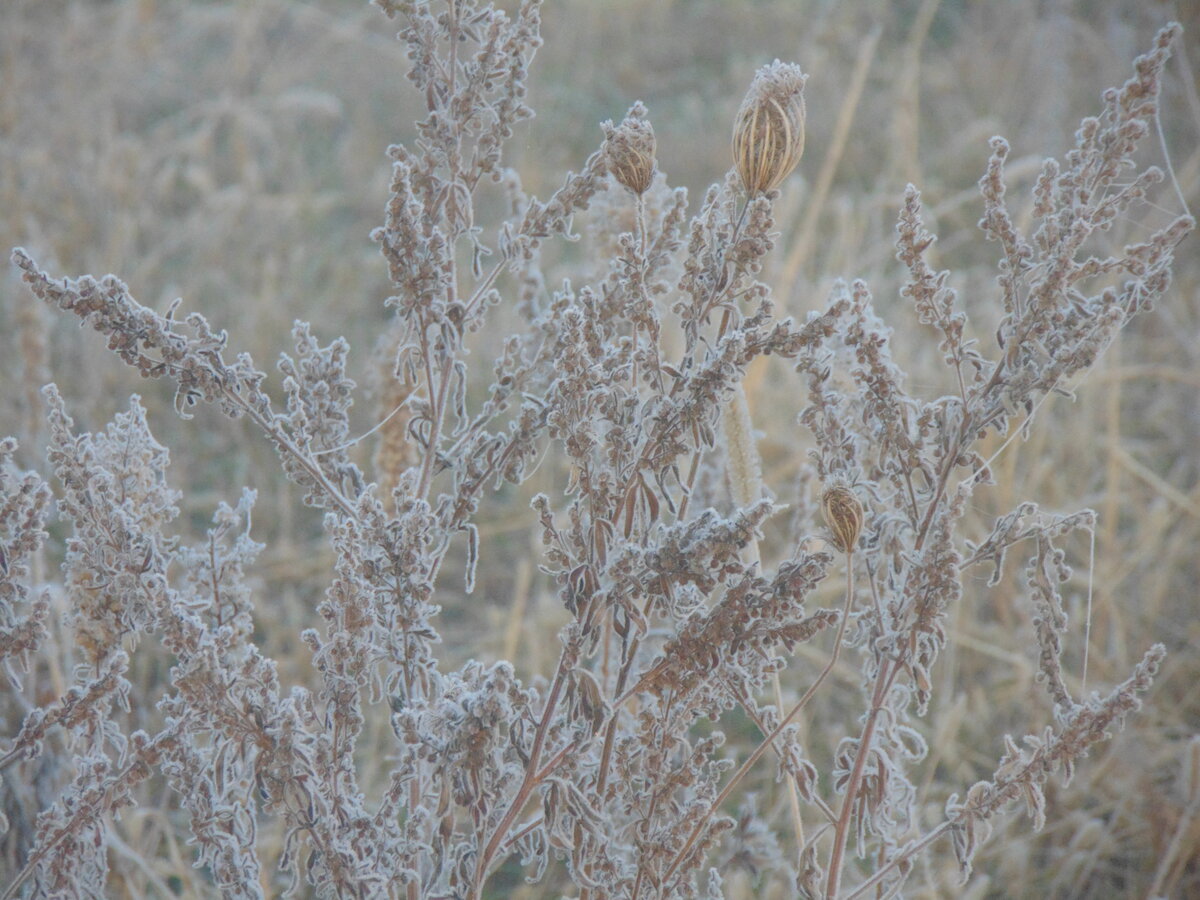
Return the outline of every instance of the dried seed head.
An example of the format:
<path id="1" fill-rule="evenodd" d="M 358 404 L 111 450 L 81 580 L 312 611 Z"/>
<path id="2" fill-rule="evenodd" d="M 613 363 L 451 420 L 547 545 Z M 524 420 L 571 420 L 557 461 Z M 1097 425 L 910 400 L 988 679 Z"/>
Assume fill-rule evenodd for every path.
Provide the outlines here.
<path id="1" fill-rule="evenodd" d="M 602 124 L 606 139 L 603 150 L 608 169 L 617 181 L 636 195 L 641 195 L 649 188 L 656 170 L 656 139 L 644 105 L 639 100 L 630 110 L 619 126 L 613 126 L 611 120 Z"/>
<path id="2" fill-rule="evenodd" d="M 747 192 L 752 196 L 775 189 L 792 172 L 803 154 L 805 113 L 803 90 L 807 78 L 798 65 L 776 61 L 758 71 L 736 117 L 733 135 L 733 154 L 735 167 Z"/>
<path id="3" fill-rule="evenodd" d="M 863 527 L 864 513 L 862 504 L 851 490 L 846 485 L 836 484 L 827 488 L 822 495 L 821 500 L 822 515 L 833 534 L 833 542 L 838 549 L 848 554 L 852 553 L 856 547 Z"/>

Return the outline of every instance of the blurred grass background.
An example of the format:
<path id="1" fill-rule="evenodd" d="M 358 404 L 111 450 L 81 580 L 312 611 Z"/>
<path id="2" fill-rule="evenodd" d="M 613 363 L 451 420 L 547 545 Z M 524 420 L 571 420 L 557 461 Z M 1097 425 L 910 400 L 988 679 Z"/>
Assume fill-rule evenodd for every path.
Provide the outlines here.
<path id="1" fill-rule="evenodd" d="M 324 339 L 346 335 L 359 382 L 368 382 L 376 339 L 386 328 L 387 269 L 367 235 L 382 219 L 389 174 L 385 145 L 411 140 L 418 106 L 389 20 L 360 0 L 221 2 L 170 0 L 6 0 L 0 4 L 0 246 L 25 245 L 55 274 L 117 273 L 143 303 L 162 311 L 179 295 L 267 369 L 290 345 L 290 322 L 305 318 Z M 529 99 L 539 116 L 519 129 L 509 156 L 529 191 L 545 196 L 599 144 L 598 124 L 645 100 L 659 139 L 659 167 L 696 202 L 727 169 L 731 117 L 756 67 L 775 58 L 798 61 L 809 74 L 807 155 L 778 203 L 779 245 L 767 274 L 782 309 L 799 316 L 823 304 L 834 278 L 867 278 L 915 392 L 934 397 L 949 387 L 932 334 L 900 300 L 891 236 L 906 181 L 921 188 L 936 247 L 986 348 L 997 316 L 996 251 L 974 228 L 982 207 L 975 188 L 995 132 L 1013 144 L 1008 193 L 1027 222 L 1028 191 L 1043 155 L 1062 156 L 1081 117 L 1098 112 L 1100 90 L 1122 83 L 1159 25 L 1175 17 L 1187 29 L 1170 67 L 1162 125 L 1178 179 L 1194 213 L 1200 208 L 1200 4 L 1119 0 L 972 2 L 964 0 L 841 3 L 797 0 L 549 0 Z M 1054 510 L 1098 509 L 1088 689 L 1104 689 L 1123 677 L 1150 642 L 1163 641 L 1172 653 L 1143 713 L 1080 770 L 1071 789 L 1051 791 L 1047 830 L 1034 836 L 1025 817 L 1010 817 L 985 848 L 966 892 L 956 890 L 947 849 L 916 871 L 909 897 L 1143 897 L 1157 876 L 1172 897 L 1200 896 L 1200 823 L 1188 820 L 1187 742 L 1200 731 L 1198 582 L 1200 574 L 1200 257 L 1193 238 L 1180 250 L 1175 284 L 1159 309 L 1135 321 L 1076 392 L 1043 405 L 1028 441 L 1014 440 L 994 464 L 1000 486 L 976 493 L 978 528 L 1027 498 Z M 279 659 L 285 684 L 312 679 L 298 629 L 309 626 L 332 567 L 316 513 L 302 508 L 260 436 L 206 408 L 184 423 L 172 413 L 169 386 L 139 381 L 90 333 L 37 307 L 10 269 L 0 281 L 0 432 L 22 438 L 23 464 L 42 469 L 39 384 L 55 379 L 81 427 L 98 428 L 137 391 L 145 397 L 155 435 L 173 451 L 172 481 L 185 492 L 185 529 L 201 535 L 217 502 L 256 487 L 255 537 L 269 543 L 259 568 L 263 649 Z M 939 666 L 940 690 L 923 728 L 934 750 L 921 796 L 925 824 L 935 823 L 947 795 L 990 773 L 1005 734 L 1050 719 L 1035 671 L 1017 552 L 999 588 L 974 584 L 953 617 L 951 648 Z M 443 593 L 447 662 L 511 655 L 527 677 L 552 666 L 561 610 L 537 571 L 525 488 L 491 497 L 479 521 L 485 544 L 476 594 L 461 601 L 461 579 L 448 575 Z M 752 376 L 752 399 L 769 485 L 783 502 L 797 502 L 804 440 L 794 419 L 804 392 L 784 366 Z M 808 728 L 844 734 L 858 679 L 848 662 L 825 706 L 814 709 Z M 1071 670 L 1079 674 L 1090 549 L 1085 539 L 1073 547 Z M 1141 218 L 1120 223 L 1112 244 L 1137 240 L 1179 204 L 1164 190 Z M 731 869 L 729 896 L 789 897 L 787 886 Z M 790 827 L 769 766 L 761 766 L 759 810 L 783 833 Z M 155 860 L 135 815 L 125 826 L 125 841 Z M 791 553 L 782 527 L 768 537 L 767 560 Z M 359 433 L 378 420 L 369 400 L 356 409 Z M 551 896 L 550 886 L 514 887 L 510 896 Z M 494 348 L 479 346 L 476 362 L 487 379 Z M 167 871 L 190 852 L 182 845 L 158 863 Z M 552 465 L 532 488 L 555 489 Z M 370 736 L 386 754 L 386 723 Z M 1145 158 L 1161 164 L 1161 150 L 1148 140 Z M 142 894 L 130 869 L 128 896 Z"/>

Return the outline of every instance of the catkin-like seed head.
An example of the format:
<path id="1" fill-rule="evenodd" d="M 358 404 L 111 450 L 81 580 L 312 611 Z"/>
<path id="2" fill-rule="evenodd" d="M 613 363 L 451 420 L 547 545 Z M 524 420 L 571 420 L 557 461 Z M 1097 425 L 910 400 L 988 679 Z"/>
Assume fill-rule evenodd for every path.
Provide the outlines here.
<path id="1" fill-rule="evenodd" d="M 833 542 L 838 549 L 847 554 L 852 553 L 856 547 L 863 527 L 864 513 L 862 504 L 852 491 L 844 485 L 832 485 L 824 491 L 821 498 L 821 507 L 823 516 L 833 535 Z"/>
<path id="2" fill-rule="evenodd" d="M 622 122 L 615 127 L 611 121 L 601 124 L 605 134 L 604 153 L 608 170 L 618 182 L 639 197 L 649 188 L 656 170 L 656 139 L 644 105 L 639 101 L 631 108 Z"/>
<path id="3" fill-rule="evenodd" d="M 735 167 L 748 194 L 752 196 L 775 189 L 795 168 L 803 154 L 805 133 L 805 110 L 803 90 L 807 78 L 798 65 L 776 61 L 758 71 L 736 117 L 733 133 L 733 155 Z"/>

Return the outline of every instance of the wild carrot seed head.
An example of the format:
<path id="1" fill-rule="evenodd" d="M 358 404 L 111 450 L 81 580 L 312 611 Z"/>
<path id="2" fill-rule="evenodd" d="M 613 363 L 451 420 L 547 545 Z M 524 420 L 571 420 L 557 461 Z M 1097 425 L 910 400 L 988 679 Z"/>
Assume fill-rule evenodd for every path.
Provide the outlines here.
<path id="1" fill-rule="evenodd" d="M 611 121 L 601 124 L 606 137 L 603 150 L 608 169 L 618 182 L 639 197 L 649 188 L 656 170 L 656 139 L 644 105 L 639 101 L 632 106 L 622 123 L 614 127 Z"/>
<path id="2" fill-rule="evenodd" d="M 863 506 L 850 488 L 842 484 L 836 484 L 827 488 L 823 493 L 821 499 L 822 514 L 833 535 L 833 542 L 838 549 L 847 554 L 852 553 L 857 545 L 862 530 L 864 517 Z"/>
<path id="3" fill-rule="evenodd" d="M 758 70 L 736 116 L 733 134 L 733 154 L 735 167 L 747 192 L 752 196 L 775 189 L 795 168 L 803 154 L 805 114 L 803 90 L 807 77 L 796 64 L 776 62 Z"/>

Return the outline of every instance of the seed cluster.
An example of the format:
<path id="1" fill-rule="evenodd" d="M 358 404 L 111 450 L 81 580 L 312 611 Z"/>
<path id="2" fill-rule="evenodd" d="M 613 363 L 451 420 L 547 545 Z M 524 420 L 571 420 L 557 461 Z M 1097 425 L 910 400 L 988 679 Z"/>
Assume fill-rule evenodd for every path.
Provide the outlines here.
<path id="1" fill-rule="evenodd" d="M 733 154 L 735 166 L 747 193 L 752 196 L 775 190 L 795 168 L 803 154 L 805 138 L 805 108 L 803 91 L 807 78 L 798 65 L 776 61 L 758 71 L 737 114 L 733 132 Z"/>
<path id="2" fill-rule="evenodd" d="M 640 196 L 650 187 L 656 170 L 656 139 L 644 105 L 639 101 L 631 109 L 623 121 L 616 127 L 610 122 L 603 123 L 602 128 L 605 134 L 605 143 L 603 149 L 608 170 L 615 180 L 634 194 Z"/>
<path id="3" fill-rule="evenodd" d="M 856 547 L 863 527 L 864 515 L 863 506 L 851 489 L 844 485 L 839 484 L 828 487 L 823 493 L 821 499 L 822 514 L 833 535 L 835 546 L 844 553 L 851 554 Z"/>

